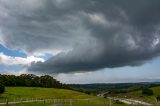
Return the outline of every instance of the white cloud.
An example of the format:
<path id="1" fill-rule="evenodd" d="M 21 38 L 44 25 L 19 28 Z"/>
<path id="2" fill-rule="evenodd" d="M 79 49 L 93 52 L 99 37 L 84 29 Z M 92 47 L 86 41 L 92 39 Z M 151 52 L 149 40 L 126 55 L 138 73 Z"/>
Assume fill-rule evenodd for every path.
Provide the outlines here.
<path id="1" fill-rule="evenodd" d="M 0 64 L 7 65 L 26 65 L 31 63 L 32 62 L 38 62 L 39 61 L 43 62 L 46 61 L 42 58 L 40 58 L 33 56 L 29 56 L 26 58 L 18 57 L 14 57 L 8 56 L 2 53 L 0 53 Z"/>

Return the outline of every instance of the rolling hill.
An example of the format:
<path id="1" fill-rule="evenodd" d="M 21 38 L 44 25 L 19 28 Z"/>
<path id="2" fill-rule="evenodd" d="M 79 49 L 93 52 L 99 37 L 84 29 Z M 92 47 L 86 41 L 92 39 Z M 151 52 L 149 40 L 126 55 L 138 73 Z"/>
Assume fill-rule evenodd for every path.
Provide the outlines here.
<path id="1" fill-rule="evenodd" d="M 20 101 L 20 100 L 25 101 L 29 101 L 33 99 L 35 100 L 48 99 L 60 99 L 71 100 L 69 99 L 76 100 L 81 100 L 80 104 L 81 103 L 84 102 L 86 103 L 85 99 L 86 100 L 88 100 L 87 102 L 89 102 L 95 105 L 100 106 L 98 105 L 104 106 L 109 103 L 107 99 L 95 97 L 95 96 L 88 95 L 83 93 L 70 90 L 63 89 L 49 88 L 30 87 L 7 87 L 6 86 L 5 91 L 1 96 L 0 99 L 0 103 L 2 103 L 6 101 L 6 98 L 8 98 L 9 102 Z M 35 105 L 31 105 L 29 106 L 33 106 Z"/>
<path id="2" fill-rule="evenodd" d="M 159 96 L 160 96 L 160 86 L 156 86 L 158 87 L 151 87 L 150 90 L 151 88 L 154 94 L 151 96 L 147 96 L 142 94 L 142 90 L 140 90 L 132 92 L 121 94 L 120 94 L 117 96 L 128 98 L 139 100 L 147 102 L 154 104 L 156 101 L 156 97 Z"/>

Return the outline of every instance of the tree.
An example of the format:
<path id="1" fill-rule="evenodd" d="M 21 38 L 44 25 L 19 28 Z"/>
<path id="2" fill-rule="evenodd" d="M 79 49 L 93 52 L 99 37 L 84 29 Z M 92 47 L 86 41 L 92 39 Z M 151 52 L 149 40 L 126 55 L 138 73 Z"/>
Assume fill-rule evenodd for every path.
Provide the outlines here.
<path id="1" fill-rule="evenodd" d="M 144 88 L 142 91 L 143 96 L 144 95 L 151 96 L 153 95 L 153 91 L 152 90 L 148 88 Z"/>
<path id="2" fill-rule="evenodd" d="M 63 84 L 58 81 L 51 76 L 47 75 L 41 76 L 37 76 L 33 74 L 21 74 L 20 76 L 10 75 L 1 75 L 0 73 L 0 83 L 5 86 L 22 86 L 35 87 L 39 87 L 54 88 L 64 88 L 69 89 L 69 87 L 65 84 Z"/>
<path id="3" fill-rule="evenodd" d="M 2 94 L 5 90 L 5 88 L 3 84 L 0 84 L 0 94 Z"/>

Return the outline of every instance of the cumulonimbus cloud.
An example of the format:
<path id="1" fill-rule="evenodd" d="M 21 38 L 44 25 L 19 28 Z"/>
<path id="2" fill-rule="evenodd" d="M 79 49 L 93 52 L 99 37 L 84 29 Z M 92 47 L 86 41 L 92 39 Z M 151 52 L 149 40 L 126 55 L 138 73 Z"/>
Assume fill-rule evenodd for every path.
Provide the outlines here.
<path id="1" fill-rule="evenodd" d="M 156 0 L 155 1 L 147 0 L 136 0 L 132 1 L 124 0 L 118 1 L 120 0 L 86 0 L 42 0 L 15 0 L 13 3 L 9 0 L 1 0 L 0 3 L 0 34 L 0 38 L 2 43 L 6 46 L 10 48 L 21 48 L 27 53 L 31 54 L 37 51 L 43 51 L 47 52 L 56 50 L 59 51 L 68 51 L 64 53 L 62 52 L 48 59 L 47 61 L 43 62 L 32 63 L 28 70 L 33 71 L 45 72 L 54 73 L 62 73 L 77 72 L 82 71 L 84 72 L 89 71 L 93 71 L 108 67 L 109 68 L 127 66 L 134 66 L 141 65 L 155 57 L 159 56 L 160 52 L 160 16 L 159 12 L 160 8 L 160 1 Z"/>

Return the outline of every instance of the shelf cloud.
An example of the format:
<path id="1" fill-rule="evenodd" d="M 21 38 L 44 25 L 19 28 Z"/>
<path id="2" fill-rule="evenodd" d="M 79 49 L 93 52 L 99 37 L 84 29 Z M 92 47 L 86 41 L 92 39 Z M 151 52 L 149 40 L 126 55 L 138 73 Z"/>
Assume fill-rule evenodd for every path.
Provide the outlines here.
<path id="1" fill-rule="evenodd" d="M 160 16 L 159 12 L 160 8 L 160 0 L 135 0 L 131 1 L 125 0 L 66 0 L 16 0 L 12 1 L 8 0 L 0 0 L 0 40 L 6 47 L 14 49 L 17 48 L 22 48 L 22 50 L 28 54 L 36 53 L 42 51 L 45 53 L 56 51 L 60 51 L 58 53 L 44 62 L 31 63 L 31 65 L 27 70 L 37 72 L 60 73 L 70 73 L 83 72 L 94 71 L 105 68 L 110 68 L 128 66 L 137 66 L 141 65 L 154 58 L 160 55 Z"/>

